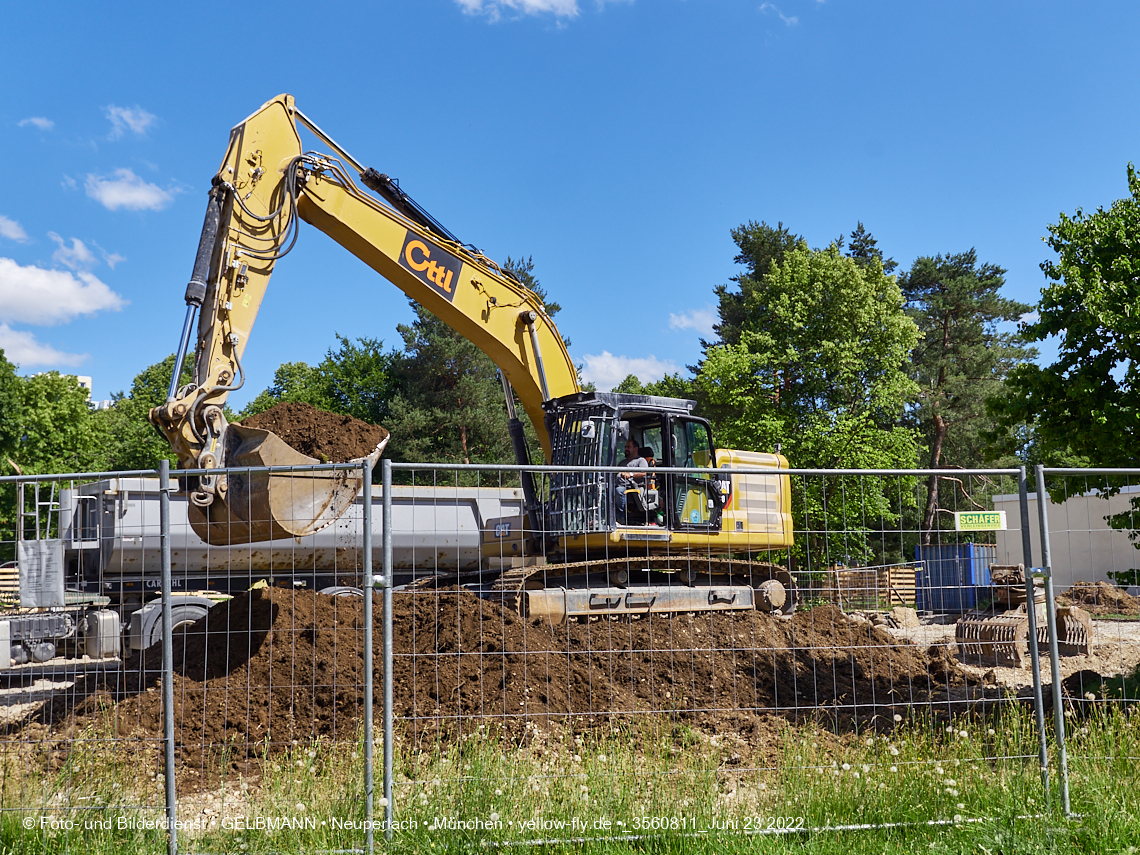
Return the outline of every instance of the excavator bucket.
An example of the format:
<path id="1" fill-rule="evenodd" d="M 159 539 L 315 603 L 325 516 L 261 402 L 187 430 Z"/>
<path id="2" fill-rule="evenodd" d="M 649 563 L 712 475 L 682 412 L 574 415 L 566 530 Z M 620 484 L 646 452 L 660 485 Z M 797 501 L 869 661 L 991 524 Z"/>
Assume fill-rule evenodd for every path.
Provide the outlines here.
<path id="1" fill-rule="evenodd" d="M 992 582 L 990 603 L 987 607 L 973 610 L 956 621 L 955 636 L 961 660 L 971 664 L 1025 666 L 1029 660 L 1030 629 L 1024 569 L 1022 565 L 995 565 L 990 568 Z M 1092 624 L 1089 613 L 1075 607 L 1060 607 L 1055 610 L 1058 650 L 1061 655 L 1091 654 Z M 1049 638 L 1044 589 L 1035 585 L 1033 606 L 1037 637 L 1034 641 L 1042 652 L 1048 652 Z"/>
<path id="2" fill-rule="evenodd" d="M 363 470 L 358 468 L 353 470 L 332 470 L 285 472 L 234 472 L 227 475 L 224 492 L 220 486 L 212 503 L 205 506 L 189 503 L 189 521 L 196 534 L 211 545 L 232 545 L 309 535 L 332 523 L 348 510 L 363 486 Z M 298 452 L 271 431 L 232 424 L 227 426 L 224 440 L 227 467 L 311 466 L 323 462 Z M 369 455 L 351 460 L 359 466 L 366 460 L 374 467 L 388 441 L 386 436 Z"/>

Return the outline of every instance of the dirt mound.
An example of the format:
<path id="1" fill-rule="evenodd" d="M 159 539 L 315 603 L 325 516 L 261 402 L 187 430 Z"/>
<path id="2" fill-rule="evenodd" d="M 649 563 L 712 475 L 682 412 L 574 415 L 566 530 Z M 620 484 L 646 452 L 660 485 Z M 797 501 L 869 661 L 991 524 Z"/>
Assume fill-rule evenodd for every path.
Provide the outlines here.
<path id="1" fill-rule="evenodd" d="M 294 449 L 323 463 L 340 463 L 368 455 L 389 435 L 386 429 L 349 416 L 331 413 L 304 403 L 291 402 L 278 404 L 261 413 L 242 420 L 243 426 L 272 431 Z"/>
<path id="2" fill-rule="evenodd" d="M 1140 615 L 1140 598 L 1131 595 L 1125 590 L 1103 581 L 1095 583 L 1084 581 L 1078 581 L 1067 591 L 1058 597 L 1058 602 L 1070 605 L 1078 605 L 1094 615 L 1108 615 L 1112 614 L 1129 615 Z"/>
<path id="3" fill-rule="evenodd" d="M 753 611 L 596 620 L 553 627 L 542 619 L 528 619 L 461 588 L 397 593 L 393 598 L 395 715 L 404 736 L 418 743 L 472 730 L 479 722 L 496 721 L 508 732 L 521 732 L 526 723 L 619 724 L 653 712 L 667 712 L 702 728 L 730 727 L 743 733 L 771 714 L 797 721 L 823 716 L 831 723 L 869 718 L 921 700 L 928 692 L 962 681 L 956 664 L 932 648 L 929 652 L 896 640 L 876 627 L 853 621 L 835 606 L 821 606 L 786 621 Z M 230 766 L 241 772 L 267 749 L 272 754 L 311 738 L 357 739 L 363 710 L 363 600 L 276 588 L 253 590 L 215 608 L 174 642 L 176 724 L 181 763 L 200 769 L 215 768 L 213 758 L 226 748 Z M 124 672 L 45 710 L 46 720 L 65 730 L 111 720 L 120 736 L 161 734 L 161 702 L 155 665 L 162 655 L 157 646 L 127 661 Z M 380 606 L 377 602 L 374 627 L 377 717 L 382 693 Z"/>

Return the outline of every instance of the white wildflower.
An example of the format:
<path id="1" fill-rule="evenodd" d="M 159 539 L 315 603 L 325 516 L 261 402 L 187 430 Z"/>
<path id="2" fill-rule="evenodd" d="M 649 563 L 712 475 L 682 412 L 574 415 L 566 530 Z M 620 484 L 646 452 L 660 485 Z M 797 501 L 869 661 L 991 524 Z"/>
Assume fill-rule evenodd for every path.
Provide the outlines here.
<path id="1" fill-rule="evenodd" d="M 500 817 L 497 812 L 492 811 L 489 816 L 490 822 L 498 822 Z"/>
<path id="2" fill-rule="evenodd" d="M 893 715 L 893 719 L 895 723 L 901 723 L 903 719 L 902 715 L 897 713 Z"/>
<path id="3" fill-rule="evenodd" d="M 896 773 L 898 772 L 898 768 L 896 765 L 892 765 L 888 770 L 892 773 Z"/>
<path id="4" fill-rule="evenodd" d="M 307 809 L 303 802 L 298 802 L 294 807 L 295 811 L 299 813 L 303 812 Z"/>

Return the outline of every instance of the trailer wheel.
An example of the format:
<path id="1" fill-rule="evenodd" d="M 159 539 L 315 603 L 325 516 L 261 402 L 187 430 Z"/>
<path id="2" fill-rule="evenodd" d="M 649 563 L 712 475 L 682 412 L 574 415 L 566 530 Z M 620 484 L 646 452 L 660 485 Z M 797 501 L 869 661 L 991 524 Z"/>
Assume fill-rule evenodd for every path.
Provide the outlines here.
<path id="1" fill-rule="evenodd" d="M 134 613 L 130 621 L 130 645 L 132 649 L 144 650 L 162 641 L 162 611 L 160 602 L 154 601 Z M 213 602 L 205 597 L 191 596 L 173 598 L 171 606 L 172 634 L 184 634 L 191 625 L 205 617 Z"/>
<path id="2" fill-rule="evenodd" d="M 206 616 L 208 609 L 199 603 L 173 605 L 171 609 L 172 631 L 172 638 L 180 634 L 184 635 L 189 627 Z M 151 626 L 151 634 L 147 647 L 160 643 L 162 639 L 162 617 L 160 609 L 157 618 Z"/>

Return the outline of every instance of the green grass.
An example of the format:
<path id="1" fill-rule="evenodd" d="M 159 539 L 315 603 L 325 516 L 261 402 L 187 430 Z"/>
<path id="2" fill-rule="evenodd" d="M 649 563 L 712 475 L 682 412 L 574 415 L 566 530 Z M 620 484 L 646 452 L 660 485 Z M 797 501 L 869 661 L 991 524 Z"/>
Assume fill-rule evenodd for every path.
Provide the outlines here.
<path id="1" fill-rule="evenodd" d="M 377 849 L 398 852 L 514 851 L 524 841 L 576 838 L 571 842 L 538 848 L 574 852 L 795 852 L 799 853 L 964 852 L 1137 852 L 1140 848 L 1140 720 L 1112 705 L 1094 704 L 1089 719 L 1070 718 L 1069 750 L 1072 809 L 1082 817 L 1066 821 L 1058 807 L 1055 781 L 1051 799 L 1044 792 L 1037 763 L 1037 739 L 1031 712 L 1012 708 L 990 721 L 960 719 L 950 728 L 921 718 L 900 723 L 890 732 L 837 735 L 808 727 L 787 728 L 778 736 L 705 734 L 660 715 L 622 730 L 587 733 L 529 728 L 523 737 L 508 737 L 492 727 L 420 750 L 396 741 L 395 816 L 404 826 L 386 843 L 382 829 L 376 834 Z M 89 730 L 66 760 L 48 765 L 22 754 L 3 755 L 5 779 L 0 827 L 0 852 L 163 852 L 163 832 L 136 826 L 162 818 L 162 782 L 153 743 L 146 752 L 123 750 Z M 179 817 L 195 826 L 180 833 L 182 852 L 309 852 L 360 848 L 364 844 L 361 751 L 356 745 L 314 743 L 271 757 L 256 780 L 222 777 L 201 793 L 182 786 Z M 750 738 L 782 740 L 760 759 L 732 757 Z M 782 825 L 803 826 L 807 831 L 780 835 L 761 833 Z M 861 823 L 893 825 L 871 830 L 828 830 Z M 301 827 L 265 829 L 280 817 L 290 817 Z M 24 818 L 49 817 L 47 826 L 24 829 Z M 376 785 L 377 815 L 382 817 L 378 746 Z M 73 821 L 71 829 L 50 826 L 50 819 Z M 245 819 L 246 829 L 232 827 L 235 816 Z"/>

